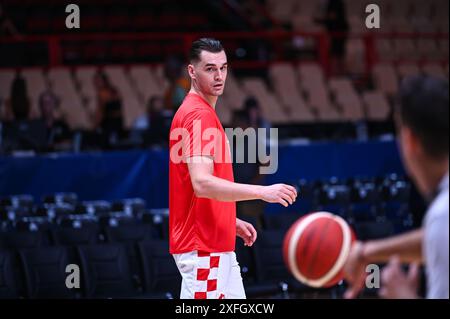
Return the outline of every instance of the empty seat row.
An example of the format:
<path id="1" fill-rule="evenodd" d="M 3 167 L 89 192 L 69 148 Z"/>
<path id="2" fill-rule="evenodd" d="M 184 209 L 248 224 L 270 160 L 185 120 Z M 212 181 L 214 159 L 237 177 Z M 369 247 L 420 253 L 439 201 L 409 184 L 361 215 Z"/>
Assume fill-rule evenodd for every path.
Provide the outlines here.
<path id="1" fill-rule="evenodd" d="M 0 250 L 0 298 L 149 298 L 178 298 L 181 285 L 181 278 L 172 257 L 168 252 L 168 243 L 164 241 L 143 241 L 132 248 L 137 250 L 133 254 L 124 244 L 82 245 L 71 248 L 61 246 L 24 249 L 12 252 Z"/>
<path id="2" fill-rule="evenodd" d="M 86 244 L 110 242 L 121 242 L 123 243 L 140 241 L 148 239 L 168 239 L 168 221 L 167 217 L 156 220 L 158 218 L 152 217 L 150 221 L 139 221 L 129 218 L 124 219 L 114 218 L 109 218 L 98 221 L 94 219 L 81 217 L 71 219 L 65 219 L 58 223 L 52 223 L 45 219 L 36 220 L 36 218 L 30 220 L 24 219 L 15 222 L 5 221 L 0 221 L 1 230 L 0 235 L 0 248 L 10 249 L 45 246 L 52 245 L 64 245 L 69 246 L 82 244 Z"/>
<path id="3" fill-rule="evenodd" d="M 141 241 L 135 245 L 127 246 L 126 244 L 80 245 L 73 247 L 40 247 L 32 249 L 22 249 L 15 252 L 0 250 L 0 283 L 0 297 L 5 298 L 153 298 L 178 298 L 181 285 L 181 278 L 172 257 L 168 251 L 168 243 L 164 241 Z M 261 232 L 259 240 L 253 250 L 247 247 L 238 239 L 236 250 L 243 276 L 248 297 L 266 297 L 270 296 L 282 298 L 287 294 L 304 292 L 312 290 L 296 282 L 285 266 L 282 258 L 281 243 L 285 232 L 273 230 Z M 76 272 L 67 269 L 68 264 L 80 268 L 79 288 L 70 289 L 65 284 L 69 281 L 73 284 L 77 283 Z"/>

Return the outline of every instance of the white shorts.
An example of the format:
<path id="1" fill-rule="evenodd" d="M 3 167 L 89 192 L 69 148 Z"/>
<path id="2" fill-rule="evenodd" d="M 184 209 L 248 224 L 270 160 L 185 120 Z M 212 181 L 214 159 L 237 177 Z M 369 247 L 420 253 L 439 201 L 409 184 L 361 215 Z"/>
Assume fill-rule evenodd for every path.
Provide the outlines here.
<path id="1" fill-rule="evenodd" d="M 246 298 L 239 265 L 234 252 L 212 253 L 194 251 L 180 254 L 173 254 L 174 259 L 182 277 L 182 281 L 180 299 L 244 299 Z"/>

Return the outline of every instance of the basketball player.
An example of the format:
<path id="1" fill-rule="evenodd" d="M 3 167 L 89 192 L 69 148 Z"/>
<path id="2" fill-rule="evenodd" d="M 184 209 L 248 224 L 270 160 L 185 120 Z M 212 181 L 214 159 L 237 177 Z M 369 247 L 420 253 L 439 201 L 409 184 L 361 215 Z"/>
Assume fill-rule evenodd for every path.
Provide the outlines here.
<path id="1" fill-rule="evenodd" d="M 404 80 L 400 90 L 400 104 L 397 113 L 397 124 L 402 155 L 405 166 L 421 193 L 429 200 L 429 206 L 425 215 L 422 228 L 390 238 L 364 242 L 357 242 L 353 246 L 345 270 L 350 287 L 346 294 L 348 298 L 355 297 L 365 283 L 365 266 L 370 263 L 390 262 L 384 269 L 381 277 L 382 281 L 380 296 L 388 298 L 418 298 L 418 263 L 424 262 L 427 282 L 426 298 L 449 298 L 449 130 L 449 84 L 446 80 L 430 77 L 415 77 Z M 402 262 L 413 264 L 406 275 L 400 268 Z"/>
<path id="2" fill-rule="evenodd" d="M 234 252 L 236 236 L 242 237 L 246 246 L 252 246 L 257 237 L 257 232 L 251 224 L 236 218 L 235 202 L 258 199 L 272 203 L 279 203 L 287 207 L 296 200 L 297 193 L 294 187 L 282 184 L 263 186 L 234 183 L 229 145 L 223 128 L 215 112 L 215 106 L 218 98 L 223 92 L 227 74 L 227 58 L 221 43 L 215 39 L 203 38 L 192 43 L 189 58 L 188 72 L 191 79 L 191 89 L 173 118 L 170 137 L 169 192 L 169 210 L 170 252 L 173 256 L 182 277 L 181 298 L 192 299 L 245 298 L 245 293 L 238 263 Z"/>

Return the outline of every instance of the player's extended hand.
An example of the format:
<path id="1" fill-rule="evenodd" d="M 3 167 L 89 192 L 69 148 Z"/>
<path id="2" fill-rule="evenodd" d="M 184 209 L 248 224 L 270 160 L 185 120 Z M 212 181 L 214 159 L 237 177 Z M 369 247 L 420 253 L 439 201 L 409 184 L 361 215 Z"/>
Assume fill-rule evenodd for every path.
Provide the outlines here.
<path id="1" fill-rule="evenodd" d="M 253 225 L 240 219 L 236 218 L 236 235 L 240 237 L 244 240 L 244 245 L 247 246 L 252 246 L 255 241 L 257 237 L 257 232 Z"/>
<path id="2" fill-rule="evenodd" d="M 365 283 L 365 279 L 367 274 L 365 270 L 367 263 L 364 259 L 362 253 L 363 247 L 363 243 L 357 240 L 352 246 L 348 257 L 346 262 L 344 266 L 344 276 L 349 286 L 347 290 L 344 295 L 345 298 L 350 299 L 355 298 L 362 289 Z"/>
<path id="3" fill-rule="evenodd" d="M 379 292 L 379 295 L 384 298 L 393 298 L 410 299 L 417 298 L 417 294 L 419 282 L 419 268 L 418 264 L 411 264 L 411 265 L 407 274 L 402 270 L 399 258 L 395 256 L 390 259 L 390 260 L 387 266 L 384 267 L 381 277 L 381 288 Z"/>
<path id="4" fill-rule="evenodd" d="M 272 203 L 279 203 L 287 208 L 289 204 L 291 205 L 295 202 L 297 195 L 297 190 L 292 186 L 284 184 L 275 184 L 268 186 L 263 186 L 261 190 L 261 199 L 267 202 Z"/>

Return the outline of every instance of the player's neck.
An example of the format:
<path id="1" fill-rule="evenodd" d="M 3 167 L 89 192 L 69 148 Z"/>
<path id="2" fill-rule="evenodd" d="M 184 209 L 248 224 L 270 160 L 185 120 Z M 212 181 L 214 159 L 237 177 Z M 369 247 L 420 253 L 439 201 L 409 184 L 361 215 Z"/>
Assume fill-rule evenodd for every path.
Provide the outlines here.
<path id="1" fill-rule="evenodd" d="M 215 111 L 215 107 L 218 97 L 216 96 L 206 95 L 204 94 L 199 90 L 192 86 L 189 92 L 190 93 L 196 94 L 203 98 Z"/>
<path id="2" fill-rule="evenodd" d="M 444 177 L 449 171 L 449 163 L 448 158 L 445 160 L 443 160 L 437 163 L 433 170 L 432 174 L 431 174 L 429 183 L 431 188 L 432 186 L 434 191 L 435 190 L 439 187 L 441 182 Z"/>

